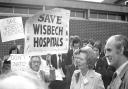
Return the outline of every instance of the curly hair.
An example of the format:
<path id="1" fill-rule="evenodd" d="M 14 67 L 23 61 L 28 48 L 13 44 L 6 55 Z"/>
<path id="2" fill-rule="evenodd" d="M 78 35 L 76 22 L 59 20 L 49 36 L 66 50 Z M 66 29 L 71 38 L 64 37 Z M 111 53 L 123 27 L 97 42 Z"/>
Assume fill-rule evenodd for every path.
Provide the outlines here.
<path id="1" fill-rule="evenodd" d="M 87 61 L 87 65 L 89 69 L 93 69 L 95 65 L 96 60 L 96 56 L 92 48 L 87 46 L 85 47 L 84 47 L 80 49 L 79 49 L 73 54 L 78 55 L 81 53 L 87 54 L 86 55 L 85 61 L 86 60 Z"/>

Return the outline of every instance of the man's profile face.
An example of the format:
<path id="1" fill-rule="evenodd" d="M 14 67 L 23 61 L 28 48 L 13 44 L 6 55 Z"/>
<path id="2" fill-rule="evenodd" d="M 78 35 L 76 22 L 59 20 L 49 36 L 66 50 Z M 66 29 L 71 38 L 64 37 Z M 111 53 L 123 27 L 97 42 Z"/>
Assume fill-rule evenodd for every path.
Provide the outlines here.
<path id="1" fill-rule="evenodd" d="M 31 64 L 30 65 L 32 70 L 38 72 L 40 68 L 41 63 L 41 59 L 38 57 L 32 57 L 31 62 Z"/>
<path id="2" fill-rule="evenodd" d="M 109 38 L 105 46 L 105 56 L 109 59 L 107 60 L 111 63 L 109 64 L 115 67 L 117 66 L 119 61 L 120 61 L 120 56 L 119 51 L 116 47 L 117 42 L 114 37 L 110 37 L 112 38 Z"/>

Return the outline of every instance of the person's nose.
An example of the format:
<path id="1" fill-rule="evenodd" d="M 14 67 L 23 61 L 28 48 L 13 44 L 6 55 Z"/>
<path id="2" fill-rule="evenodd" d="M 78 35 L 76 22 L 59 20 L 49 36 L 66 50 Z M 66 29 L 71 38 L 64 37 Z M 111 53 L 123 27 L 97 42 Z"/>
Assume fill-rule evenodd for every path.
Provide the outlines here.
<path id="1" fill-rule="evenodd" d="M 80 63 L 80 59 L 77 59 L 76 62 L 78 65 Z"/>
<path id="2" fill-rule="evenodd" d="M 105 57 L 107 58 L 109 56 L 109 52 L 107 51 L 105 51 Z"/>
<path id="3" fill-rule="evenodd" d="M 40 64 L 37 62 L 35 62 L 36 67 L 38 65 Z"/>

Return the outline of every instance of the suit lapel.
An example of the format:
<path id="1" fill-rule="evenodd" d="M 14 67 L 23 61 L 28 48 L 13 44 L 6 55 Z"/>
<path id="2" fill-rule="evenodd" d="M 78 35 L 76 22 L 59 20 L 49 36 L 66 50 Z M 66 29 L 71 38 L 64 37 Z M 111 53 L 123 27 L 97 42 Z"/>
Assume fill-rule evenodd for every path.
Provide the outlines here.
<path id="1" fill-rule="evenodd" d="M 110 85 L 107 89 L 119 89 L 121 85 L 122 81 L 122 79 L 127 71 L 128 71 L 128 64 L 127 64 L 118 76 L 112 81 Z"/>

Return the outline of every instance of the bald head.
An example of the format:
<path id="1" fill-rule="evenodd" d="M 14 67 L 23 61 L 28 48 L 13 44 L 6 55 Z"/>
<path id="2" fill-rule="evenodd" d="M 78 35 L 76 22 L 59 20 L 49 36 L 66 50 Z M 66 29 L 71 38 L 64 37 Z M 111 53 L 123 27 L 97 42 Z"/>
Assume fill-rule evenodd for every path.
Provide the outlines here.
<path id="1" fill-rule="evenodd" d="M 128 38 L 126 36 L 120 35 L 113 35 L 115 36 L 111 36 L 107 41 L 107 43 L 109 43 L 114 44 L 117 49 L 123 50 L 123 52 L 124 56 L 128 57 Z"/>
<path id="2" fill-rule="evenodd" d="M 127 61 L 128 53 L 128 41 L 127 37 L 126 37 L 122 35 L 113 35 L 115 36 L 111 36 L 107 41 L 105 47 L 105 55 L 109 61 L 110 63 L 110 65 L 115 66 L 113 67 L 117 68 L 123 63 Z"/>

